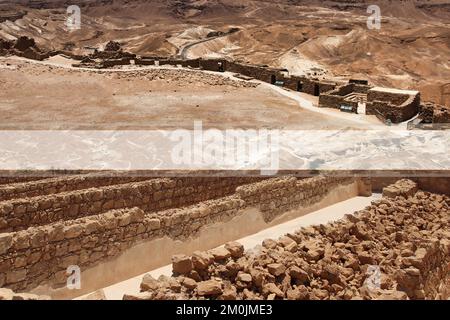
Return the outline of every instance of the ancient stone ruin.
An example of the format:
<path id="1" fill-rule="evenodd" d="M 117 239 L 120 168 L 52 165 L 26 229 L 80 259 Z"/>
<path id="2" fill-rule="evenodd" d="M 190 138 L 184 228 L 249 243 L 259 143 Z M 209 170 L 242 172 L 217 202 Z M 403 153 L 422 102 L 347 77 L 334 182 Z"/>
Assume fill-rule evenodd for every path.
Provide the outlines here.
<path id="1" fill-rule="evenodd" d="M 52 53 L 41 50 L 35 43 L 34 39 L 26 37 L 27 36 L 23 36 L 14 41 L 11 41 L 0 39 L 0 56 L 14 55 L 24 57 L 30 59 L 37 60 L 41 61 L 51 56 Z"/>
<path id="2" fill-rule="evenodd" d="M 419 114 L 417 123 L 449 123 L 450 115 L 449 108 L 428 102 L 421 103 L 419 91 L 376 87 L 369 84 L 367 80 L 351 79 L 347 82 L 323 79 L 311 76 L 300 76 L 290 75 L 286 69 L 270 67 L 266 65 L 253 65 L 223 58 L 217 59 L 183 59 L 179 57 L 171 57 L 139 56 L 123 50 L 120 43 L 115 41 L 110 41 L 105 45 L 103 50 L 97 50 L 86 56 L 75 55 L 70 51 L 43 51 L 37 47 L 33 38 L 21 37 L 14 41 L 8 41 L 0 39 L 0 56 L 9 55 L 15 55 L 37 60 L 43 60 L 51 56 L 61 54 L 79 61 L 72 66 L 77 67 L 101 69 L 127 65 L 146 66 L 162 66 L 166 65 L 220 72 L 230 72 L 242 79 L 249 80 L 256 79 L 291 90 L 305 93 L 319 97 L 319 107 L 328 108 L 333 108 L 348 112 L 358 113 L 358 107 L 363 106 L 361 113 L 376 116 L 385 123 L 399 123 L 407 121 Z M 413 129 L 413 125 L 407 128 Z"/>
<path id="3" fill-rule="evenodd" d="M 371 179 L 363 178 L 318 175 L 310 178 L 297 178 L 290 175 L 272 178 L 246 176 L 236 177 L 141 177 L 130 175 L 91 173 L 39 179 L 0 185 L 0 287 L 4 287 L 0 294 L 3 299 L 24 299 L 73 298 L 74 293 L 66 288 L 68 266 L 80 266 L 84 281 L 83 290 L 76 295 L 89 293 L 146 272 L 173 261 L 173 277 L 156 280 L 149 276 L 144 277 L 140 294 L 126 294 L 124 299 L 167 299 L 190 298 L 227 299 L 352 299 L 387 298 L 399 299 L 446 298 L 448 293 L 445 284 L 448 274 L 449 235 L 448 231 L 450 200 L 448 196 L 421 191 L 417 182 L 403 180 L 382 190 L 384 197 L 367 208 L 354 214 L 350 211 L 345 220 L 294 231 L 279 239 L 267 239 L 256 249 L 244 251 L 243 246 L 232 241 L 243 236 L 257 232 L 285 217 L 293 218 L 356 196 L 371 196 Z M 381 288 L 373 292 L 364 287 L 369 266 L 379 266 L 382 276 Z M 190 253 L 193 238 L 196 244 L 193 255 L 174 255 L 175 241 L 180 240 Z M 143 251 L 159 253 L 142 255 Z M 213 232 L 218 226 L 221 233 Z"/>
<path id="4" fill-rule="evenodd" d="M 247 299 L 292 299 L 296 300 L 311 299 L 402 299 L 448 299 L 450 294 L 449 262 L 450 244 L 449 221 L 450 197 L 418 191 L 417 184 L 409 180 L 403 180 L 384 189 L 382 199 L 374 202 L 368 207 L 335 223 L 313 226 L 290 233 L 276 240 L 270 239 L 264 240 L 260 249 L 246 252 L 241 244 L 234 242 L 228 243 L 223 247 L 207 251 L 196 251 L 192 256 L 176 255 L 172 258 L 173 276 L 155 279 L 149 274 L 144 277 L 141 284 L 141 293 L 137 295 L 126 295 L 124 299 L 140 300 L 153 299 L 215 299 L 224 300 Z M 370 283 L 373 278 L 372 271 L 377 273 L 379 283 Z M 378 271 L 370 270 L 377 265 Z"/>

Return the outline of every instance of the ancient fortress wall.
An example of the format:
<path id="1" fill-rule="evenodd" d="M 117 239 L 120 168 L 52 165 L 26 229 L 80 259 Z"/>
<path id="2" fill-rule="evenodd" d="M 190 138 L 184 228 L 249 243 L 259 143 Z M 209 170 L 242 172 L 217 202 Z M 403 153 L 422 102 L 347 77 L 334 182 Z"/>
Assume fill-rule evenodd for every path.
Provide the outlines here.
<path id="1" fill-rule="evenodd" d="M 290 211 L 309 208 L 319 203 L 338 188 L 347 188 L 350 197 L 358 194 L 355 178 L 324 177 L 320 176 L 301 180 L 291 177 L 269 179 L 238 187 L 234 184 L 235 192 L 225 197 L 203 201 L 193 193 L 185 196 L 194 201 L 200 199 L 197 204 L 183 207 L 178 200 L 177 208 L 150 212 L 134 207 L 133 202 L 125 209 L 107 211 L 84 217 L 85 213 L 73 216 L 73 220 L 53 222 L 43 225 L 32 226 L 24 230 L 0 234 L 0 285 L 15 290 L 30 290 L 43 283 L 49 283 L 53 285 L 64 284 L 66 280 L 66 270 L 68 266 L 77 265 L 84 270 L 117 258 L 123 253 L 135 246 L 166 237 L 173 239 L 190 239 L 213 224 L 221 223 L 237 217 L 249 214 L 252 210 L 261 213 L 265 221 L 270 221 Z M 171 259 L 164 256 L 166 252 L 146 252 L 140 259 Z M 221 183 L 221 194 L 226 194 L 231 187 L 230 183 Z M 157 181 L 152 181 L 152 185 L 161 184 L 161 190 L 164 183 L 172 183 L 162 179 Z M 159 198 L 151 203 L 165 202 Z M 134 274 L 126 274 L 124 280 Z M 220 185 L 221 180 L 213 182 Z"/>
<path id="2" fill-rule="evenodd" d="M 244 246 L 237 242 L 226 243 L 223 247 L 205 251 L 197 251 L 190 255 L 175 255 L 172 259 L 172 276 L 155 279 L 148 273 L 142 279 L 140 293 L 123 296 L 127 300 L 195 299 L 212 299 L 227 300 L 244 299 L 339 300 L 362 299 L 367 300 L 446 299 L 450 298 L 449 283 L 450 234 L 449 229 L 450 197 L 419 191 L 415 182 L 403 179 L 383 190 L 383 198 L 374 201 L 364 209 L 348 215 L 337 221 L 294 230 L 278 239 L 265 239 L 260 250 L 245 251 Z"/>
<path id="3" fill-rule="evenodd" d="M 14 183 L 6 185 L 0 185 L 0 201 L 4 201 L 19 198 L 33 197 L 64 192 L 116 184 L 126 183 L 140 181 L 147 179 L 149 179 L 144 177 L 122 176 L 116 176 L 109 174 L 102 176 L 98 174 L 89 175 L 88 173 L 83 175 L 73 175 L 65 177 L 58 177 L 39 180 L 32 180 L 34 179 L 29 177 L 30 181 Z"/>
<path id="4" fill-rule="evenodd" d="M 411 176 L 406 178 L 417 183 L 419 189 L 439 194 L 443 194 L 450 195 L 450 176 L 443 176 L 417 177 Z M 387 186 L 395 183 L 400 178 L 396 177 L 374 177 L 370 178 L 373 191 L 376 192 L 380 192 Z"/>
<path id="5" fill-rule="evenodd" d="M 347 83 L 347 84 L 339 86 L 335 89 L 324 93 L 320 95 L 319 100 L 319 107 L 323 107 L 334 108 L 339 109 L 342 104 L 352 105 L 355 111 L 356 111 L 358 105 L 358 101 L 352 101 L 346 100 L 347 96 L 353 93 L 366 94 L 371 86 L 354 83 Z"/>
<path id="6" fill-rule="evenodd" d="M 386 91 L 375 91 L 369 90 L 367 97 L 366 115 L 375 115 L 387 121 L 388 119 L 394 123 L 400 123 L 410 119 L 420 111 L 420 93 L 414 95 L 394 93 L 390 93 Z"/>
<path id="7" fill-rule="evenodd" d="M 113 209 L 118 209 L 132 207 L 137 207 L 147 212 L 151 212 L 170 208 L 183 206 L 206 200 L 225 196 L 234 192 L 237 186 L 259 180 L 258 178 L 246 177 L 237 178 L 233 177 L 209 178 L 187 177 L 183 178 L 167 178 L 153 179 L 145 181 L 99 187 L 82 190 L 78 190 L 22 199 L 16 199 L 0 202 L 0 232 L 22 230 L 28 227 L 43 225 L 61 220 L 75 219 L 80 217 L 98 214 Z"/>

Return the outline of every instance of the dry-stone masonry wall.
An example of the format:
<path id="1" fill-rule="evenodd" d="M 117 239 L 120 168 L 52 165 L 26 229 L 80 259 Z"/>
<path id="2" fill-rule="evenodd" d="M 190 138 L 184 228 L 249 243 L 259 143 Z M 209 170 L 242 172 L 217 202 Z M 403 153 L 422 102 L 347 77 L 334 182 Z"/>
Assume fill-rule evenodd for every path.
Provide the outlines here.
<path id="1" fill-rule="evenodd" d="M 11 184 L 0 185 L 0 201 L 3 201 L 20 198 L 34 197 L 43 195 L 54 194 L 64 192 L 91 188 L 96 187 L 140 181 L 149 179 L 141 176 L 116 176 L 109 174 L 102 175 L 96 174 L 89 174 L 85 175 L 76 175 L 64 177 L 58 177 Z"/>
<path id="2" fill-rule="evenodd" d="M 354 182 L 352 178 L 323 177 L 322 176 L 301 180 L 291 177 L 271 179 L 238 187 L 234 194 L 225 197 L 200 202 L 195 205 L 152 212 L 145 212 L 139 208 L 113 210 L 84 217 L 75 216 L 73 220 L 55 222 L 9 233 L 0 233 L 0 285 L 16 290 L 29 290 L 47 281 L 53 284 L 64 284 L 66 280 L 66 268 L 71 265 L 79 265 L 83 270 L 87 268 L 106 261 L 140 242 L 168 236 L 174 239 L 182 239 L 195 236 L 201 227 L 223 221 L 243 213 L 242 209 L 256 206 L 262 211 L 266 220 L 271 220 L 276 216 L 290 210 L 301 207 L 306 207 L 320 200 L 338 185 Z M 222 178 L 214 181 L 214 185 L 221 185 L 223 191 L 232 187 Z M 152 181 L 162 186 L 168 182 L 166 178 Z M 157 203 L 164 202 L 164 196 L 156 201 Z M 191 194 L 192 199 L 201 199 Z M 233 183 L 235 190 L 237 182 Z"/>
<path id="3" fill-rule="evenodd" d="M 400 195 L 375 201 L 368 207 L 337 222 L 300 229 L 277 240 L 266 239 L 259 249 L 245 253 L 243 246 L 238 243 L 228 243 L 223 247 L 203 252 L 195 252 L 192 256 L 178 255 L 173 257 L 173 277 L 161 276 L 157 281 L 148 273 L 142 280 L 140 293 L 136 295 L 125 295 L 124 299 L 142 300 L 153 299 L 218 299 L 223 300 L 246 299 L 292 299 L 297 300 L 314 299 L 448 299 L 450 295 L 450 275 L 449 271 L 450 253 L 450 197 L 420 191 L 410 195 L 414 182 L 403 181 L 391 189 L 401 190 Z"/>
<path id="4" fill-rule="evenodd" d="M 261 178 L 243 177 L 217 177 L 213 178 L 195 177 L 187 177 L 183 178 L 161 178 L 138 182 L 93 188 L 22 199 L 16 199 L 0 202 L 0 232 L 22 230 L 28 227 L 42 225 L 60 220 L 75 219 L 79 217 L 93 215 L 115 209 L 138 207 L 147 212 L 151 212 L 188 205 L 198 202 L 221 197 L 234 193 L 237 186 L 259 180 Z"/>

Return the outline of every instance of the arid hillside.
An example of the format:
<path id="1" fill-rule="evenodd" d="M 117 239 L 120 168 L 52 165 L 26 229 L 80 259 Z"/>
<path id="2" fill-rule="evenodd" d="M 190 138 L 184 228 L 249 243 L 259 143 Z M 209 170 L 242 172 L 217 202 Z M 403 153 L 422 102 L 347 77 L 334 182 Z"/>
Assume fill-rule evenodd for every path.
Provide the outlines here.
<path id="1" fill-rule="evenodd" d="M 48 48 L 72 50 L 78 52 L 101 48 L 110 40 L 120 41 L 126 50 L 143 55 L 180 55 L 186 57 L 214 57 L 225 56 L 252 63 L 286 67 L 293 74 L 309 73 L 321 77 L 363 77 L 378 85 L 421 90 L 424 100 L 430 100 L 443 104 L 450 105 L 450 1 L 323 1 L 301 0 L 263 1 L 215 0 L 169 0 L 165 1 L 147 0 L 92 0 L 78 1 L 81 9 L 81 30 L 69 31 L 65 24 L 67 18 L 66 1 L 0 1 L 0 38 L 11 39 L 23 34 L 35 38 L 39 45 Z M 367 7 L 371 4 L 378 4 L 381 9 L 381 30 L 367 28 Z"/>

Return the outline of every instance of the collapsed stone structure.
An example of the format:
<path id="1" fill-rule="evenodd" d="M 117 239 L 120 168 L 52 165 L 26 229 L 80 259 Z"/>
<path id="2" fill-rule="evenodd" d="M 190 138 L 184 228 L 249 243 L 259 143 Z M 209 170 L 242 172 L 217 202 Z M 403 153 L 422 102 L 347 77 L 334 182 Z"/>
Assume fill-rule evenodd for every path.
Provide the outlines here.
<path id="1" fill-rule="evenodd" d="M 350 112 L 357 113 L 358 109 L 358 103 L 367 103 L 367 94 L 370 88 L 370 85 L 351 82 L 348 83 L 343 85 L 338 86 L 337 88 L 320 95 L 319 100 L 319 107 L 323 107 L 341 109 L 346 106 L 348 106 Z"/>
<path id="2" fill-rule="evenodd" d="M 137 65 L 168 65 L 199 69 L 217 72 L 231 72 L 247 80 L 256 79 L 292 90 L 305 93 L 319 97 L 319 107 L 335 108 L 344 111 L 356 113 L 360 104 L 364 105 L 364 114 L 375 115 L 384 122 L 399 123 L 409 120 L 420 112 L 420 95 L 418 91 L 376 87 L 370 86 L 366 80 L 352 79 L 347 83 L 340 81 L 321 80 L 310 77 L 289 75 L 287 69 L 274 68 L 264 65 L 252 65 L 227 59 L 187 59 L 160 57 L 142 57 L 128 56 L 123 54 L 119 57 L 109 58 L 100 62 L 95 62 L 91 60 L 86 60 L 75 66 L 103 68 L 108 68 L 118 65 L 132 64 Z M 440 118 L 445 118 L 445 116 L 437 116 L 436 120 L 441 121 Z"/>
<path id="3" fill-rule="evenodd" d="M 330 177 L 317 176 L 313 178 L 301 179 L 290 177 L 266 179 L 247 177 L 217 178 L 159 178 L 136 182 L 50 194 L 45 190 L 42 195 L 29 198 L 15 199 L 0 202 L 0 287 L 6 287 L 16 291 L 28 291 L 45 284 L 56 289 L 66 283 L 67 277 L 66 270 L 68 266 L 79 265 L 82 271 L 89 270 L 106 262 L 114 264 L 123 253 L 158 239 L 188 239 L 197 237 L 202 230 L 213 224 L 224 223 L 234 218 L 256 213 L 268 222 L 286 213 L 300 209 L 306 212 L 337 198 L 341 191 L 343 199 L 359 194 L 364 182 L 354 178 Z M 256 232 L 258 226 L 244 225 L 241 232 Z M 39 185 L 53 189 L 53 183 L 42 180 Z M 217 246 L 222 243 L 225 230 L 220 238 L 214 240 Z M 143 261 L 141 273 L 149 269 Z M 134 276 L 125 272 L 127 268 L 122 265 L 126 277 Z M 238 231 L 230 229 L 235 237 Z M 145 257 L 151 263 L 152 255 Z M 112 281 L 126 280 L 116 278 Z M 159 253 L 163 259 L 165 253 Z"/>
<path id="4" fill-rule="evenodd" d="M 417 190 L 417 183 L 407 180 L 403 180 L 385 190 L 383 199 L 375 201 L 368 207 L 337 222 L 305 228 L 286 235 L 277 240 L 266 239 L 258 251 L 244 252 L 243 246 L 235 242 L 225 244 L 225 246 L 204 252 L 197 251 L 191 256 L 177 255 L 172 258 L 173 277 L 161 276 L 157 281 L 148 273 L 142 280 L 140 293 L 136 295 L 125 295 L 124 299 L 136 300 L 157 299 L 218 299 L 223 300 L 246 299 L 315 299 L 448 299 L 450 295 L 450 279 L 449 268 L 450 254 L 450 197 Z"/>
<path id="5" fill-rule="evenodd" d="M 337 88 L 320 95 L 319 100 L 319 107 L 329 107 L 357 113 L 359 105 L 363 104 L 364 108 L 364 113 L 368 115 L 375 115 L 381 120 L 385 122 L 398 123 L 406 121 L 415 116 L 420 111 L 420 93 L 417 91 L 375 87 L 353 80 L 346 84 L 337 86 Z"/>
<path id="6" fill-rule="evenodd" d="M 445 106 L 430 102 L 426 102 L 420 105 L 420 112 L 419 112 L 422 123 L 450 123 L 450 107 Z"/>
<path id="7" fill-rule="evenodd" d="M 50 52 L 44 51 L 39 48 L 36 44 L 34 38 L 30 38 L 23 36 L 14 41 L 11 41 L 0 39 L 0 56 L 13 55 L 24 57 L 30 59 L 42 61 L 43 60 L 50 57 L 53 54 Z"/>
<path id="8" fill-rule="evenodd" d="M 386 121 L 389 120 L 393 123 L 398 123 L 406 121 L 412 118 L 419 112 L 420 104 L 420 93 L 417 91 L 375 87 L 370 89 L 367 94 L 367 101 L 366 114 L 371 115 L 375 115 Z"/>

